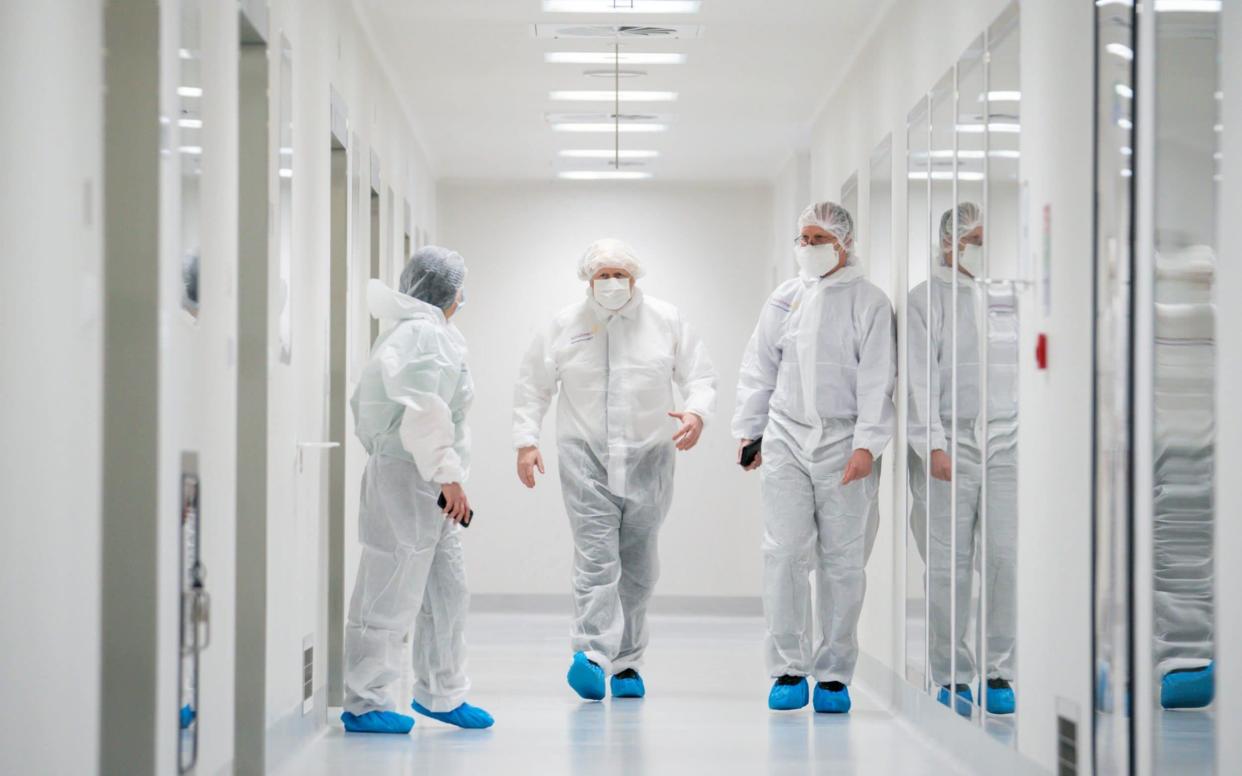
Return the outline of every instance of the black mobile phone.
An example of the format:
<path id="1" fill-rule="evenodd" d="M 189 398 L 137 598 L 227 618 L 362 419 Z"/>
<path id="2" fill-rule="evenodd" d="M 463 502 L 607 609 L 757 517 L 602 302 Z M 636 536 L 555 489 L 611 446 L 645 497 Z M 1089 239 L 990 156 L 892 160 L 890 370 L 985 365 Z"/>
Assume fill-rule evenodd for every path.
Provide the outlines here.
<path id="1" fill-rule="evenodd" d="M 436 504 L 443 510 L 447 508 L 447 501 L 442 491 Z M 471 509 L 467 518 L 460 523 L 464 527 L 469 527 L 474 517 L 474 510 Z"/>
<path id="2" fill-rule="evenodd" d="M 744 468 L 749 467 L 761 451 L 762 435 L 742 448 L 739 464 Z"/>

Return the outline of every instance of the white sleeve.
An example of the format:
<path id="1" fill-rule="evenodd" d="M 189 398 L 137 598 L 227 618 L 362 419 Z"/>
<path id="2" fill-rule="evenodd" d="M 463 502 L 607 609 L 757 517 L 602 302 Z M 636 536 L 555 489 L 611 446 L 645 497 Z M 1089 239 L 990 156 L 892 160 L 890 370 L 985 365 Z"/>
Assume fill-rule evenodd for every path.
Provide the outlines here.
<path id="1" fill-rule="evenodd" d="M 857 416 L 853 441 L 853 449 L 867 449 L 876 459 L 880 456 L 892 437 L 895 418 L 893 396 L 896 377 L 896 345 L 893 312 L 885 298 L 865 311 L 859 338 L 859 360 L 856 376 L 856 396 Z"/>
<path id="2" fill-rule="evenodd" d="M 909 368 L 908 443 L 921 456 L 933 450 L 946 448 L 946 440 L 940 416 L 940 384 L 938 344 L 933 332 L 930 354 L 928 350 L 928 329 L 935 325 L 927 305 L 927 286 L 920 285 L 911 292 L 908 301 L 908 348 L 907 359 Z M 928 376 L 929 367 L 931 379 L 929 385 Z"/>
<path id="3" fill-rule="evenodd" d="M 681 393 L 684 401 L 684 410 L 700 417 L 705 423 L 715 410 L 717 390 L 717 374 L 704 345 L 701 340 L 679 317 L 673 378 Z"/>
<path id="4" fill-rule="evenodd" d="M 522 363 L 514 391 L 513 432 L 513 443 L 515 448 L 538 446 L 544 417 L 556 392 L 558 375 L 551 351 L 551 346 L 554 335 L 553 327 L 547 327 L 539 332 L 532 342 Z"/>
<path id="5" fill-rule="evenodd" d="M 788 307 L 774 297 L 765 302 L 744 354 L 740 368 L 737 388 L 735 412 L 732 421 L 732 433 L 735 438 L 754 440 L 762 435 L 767 425 L 770 399 L 775 388 L 782 354 L 778 344 L 780 322 L 788 316 Z"/>
<path id="6" fill-rule="evenodd" d="M 465 474 L 462 460 L 455 447 L 457 431 L 449 404 L 458 383 L 461 366 L 443 352 L 442 343 L 433 331 L 421 326 L 407 332 L 393 332 L 377 352 L 385 391 L 390 399 L 405 407 L 398 435 L 403 445 L 413 458 L 421 474 L 433 483 L 462 482 Z"/>

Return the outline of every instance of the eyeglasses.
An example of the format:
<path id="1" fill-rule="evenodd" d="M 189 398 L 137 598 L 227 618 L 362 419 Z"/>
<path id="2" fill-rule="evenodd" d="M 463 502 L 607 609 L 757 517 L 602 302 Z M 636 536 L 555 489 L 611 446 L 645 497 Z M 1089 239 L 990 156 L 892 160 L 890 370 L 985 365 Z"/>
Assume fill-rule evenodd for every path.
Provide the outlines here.
<path id="1" fill-rule="evenodd" d="M 805 235 L 799 235 L 794 238 L 794 244 L 800 246 L 817 246 L 831 243 L 835 244 L 833 237 L 828 235 L 815 235 L 809 237 Z"/>

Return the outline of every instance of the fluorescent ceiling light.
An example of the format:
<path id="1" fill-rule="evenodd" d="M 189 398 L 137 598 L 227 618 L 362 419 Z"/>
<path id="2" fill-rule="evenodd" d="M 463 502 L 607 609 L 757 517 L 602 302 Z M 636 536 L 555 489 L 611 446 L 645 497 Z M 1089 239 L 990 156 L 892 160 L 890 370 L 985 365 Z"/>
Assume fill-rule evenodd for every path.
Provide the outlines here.
<path id="1" fill-rule="evenodd" d="M 202 155 L 203 150 L 201 146 L 187 146 L 179 146 L 179 152 L 186 155 L 195 156 Z"/>
<path id="2" fill-rule="evenodd" d="M 289 168 L 280 168 L 278 171 L 280 177 L 282 178 L 291 179 L 293 176 L 293 170 Z"/>
<path id="3" fill-rule="evenodd" d="M 612 160 L 618 157 L 622 159 L 650 159 L 658 157 L 659 152 L 652 150 L 641 150 L 625 149 L 618 151 L 611 149 L 567 149 L 559 152 L 560 156 L 564 158 Z"/>
<path id="4" fill-rule="evenodd" d="M 183 60 L 190 60 L 195 59 L 194 53 L 190 50 L 186 48 L 179 48 L 179 58 Z"/>
<path id="5" fill-rule="evenodd" d="M 614 123 L 557 123 L 552 125 L 554 130 L 565 132 L 590 133 L 610 133 L 617 131 L 624 133 L 645 133 L 662 132 L 667 129 L 667 125 L 655 123 L 626 123 L 622 122 L 619 126 Z"/>
<path id="6" fill-rule="evenodd" d="M 1117 120 L 1117 125 L 1121 128 L 1128 131 L 1133 129 L 1133 122 L 1128 118 L 1122 117 Z"/>
<path id="7" fill-rule="evenodd" d="M 652 174 L 648 172 L 634 171 L 590 171 L 580 170 L 578 171 L 563 171 L 558 174 L 559 178 L 567 180 L 639 180 L 652 178 Z"/>
<path id="8" fill-rule="evenodd" d="M 1133 148 L 1126 146 L 1120 147 L 1120 153 L 1124 156 L 1133 156 Z"/>
<path id="9" fill-rule="evenodd" d="M 964 182 L 976 182 L 983 181 L 984 177 L 983 173 L 977 172 L 969 172 L 959 171 L 956 176 L 957 180 Z M 934 171 L 929 174 L 933 181 L 952 181 L 955 177 L 953 172 L 949 171 Z M 928 180 L 929 173 L 924 171 L 920 172 L 908 172 L 908 180 Z"/>
<path id="10" fill-rule="evenodd" d="M 550 100 L 559 101 L 612 102 L 618 99 L 629 102 L 668 102 L 675 101 L 678 96 L 676 92 L 666 91 L 614 90 L 562 90 L 551 92 L 549 96 Z"/>
<path id="11" fill-rule="evenodd" d="M 985 94 L 981 94 L 979 98 L 979 102 L 989 101 L 990 102 L 1015 102 L 1020 101 L 1021 97 L 1020 91 L 990 91 Z"/>
<path id="12" fill-rule="evenodd" d="M 198 129 L 202 128 L 203 123 L 201 119 L 183 118 L 178 120 L 179 127 L 190 129 Z"/>
<path id="13" fill-rule="evenodd" d="M 1121 176 L 1128 178 L 1133 176 L 1133 171 L 1128 168 L 1120 170 Z"/>
<path id="14" fill-rule="evenodd" d="M 666 13 L 688 14 L 697 13 L 701 6 L 700 0 L 543 0 L 543 11 L 551 13 Z"/>
<path id="15" fill-rule="evenodd" d="M 1222 0 L 1154 0 L 1155 12 L 1184 12 L 1207 13 L 1219 13 L 1222 8 Z"/>
<path id="16" fill-rule="evenodd" d="M 986 130 L 997 133 L 1020 133 L 1020 124 L 1016 123 L 1000 122 L 992 122 L 986 125 Z M 971 134 L 982 133 L 985 131 L 985 125 L 981 123 L 969 123 L 967 124 L 958 124 L 956 128 L 958 132 Z"/>
<path id="17" fill-rule="evenodd" d="M 1005 159 L 1020 159 L 1020 151 L 1016 150 L 993 150 L 988 152 L 990 157 Z"/>
<path id="18" fill-rule="evenodd" d="M 1106 45 L 1106 51 L 1127 61 L 1132 61 L 1134 58 L 1134 53 L 1132 49 L 1122 44 L 1113 42 Z"/>
<path id="19" fill-rule="evenodd" d="M 558 64 L 613 65 L 618 63 L 622 65 L 643 65 L 682 64 L 686 62 L 686 55 L 678 53 L 632 52 L 621 52 L 619 58 L 612 52 L 545 52 L 545 63 Z"/>
<path id="20" fill-rule="evenodd" d="M 1129 86 L 1118 82 L 1115 86 L 1115 93 L 1126 99 L 1132 99 L 1134 95 L 1133 89 Z"/>
<path id="21" fill-rule="evenodd" d="M 1133 0 L 1096 0 L 1096 5 L 1101 7 L 1113 5 L 1119 5 L 1131 7 L 1133 6 Z"/>
<path id="22" fill-rule="evenodd" d="M 201 97 L 203 92 L 202 88 L 189 86 L 179 86 L 177 89 L 177 95 L 185 97 Z"/>

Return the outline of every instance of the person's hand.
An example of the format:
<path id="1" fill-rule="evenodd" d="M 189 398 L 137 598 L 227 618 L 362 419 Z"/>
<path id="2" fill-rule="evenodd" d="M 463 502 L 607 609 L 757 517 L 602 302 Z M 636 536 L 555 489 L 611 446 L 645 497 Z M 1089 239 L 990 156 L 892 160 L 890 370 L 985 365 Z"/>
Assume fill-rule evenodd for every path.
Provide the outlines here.
<path id="1" fill-rule="evenodd" d="M 744 467 L 744 471 L 749 471 L 754 470 L 760 467 L 762 463 L 762 455 L 761 450 L 755 454 L 757 455 L 749 466 Z M 754 440 L 743 439 L 739 441 L 736 461 L 740 466 L 743 449 L 748 445 Z"/>
<path id="2" fill-rule="evenodd" d="M 949 456 L 943 449 L 936 449 L 931 452 L 931 457 L 930 461 L 931 469 L 931 474 L 933 478 L 944 481 L 951 481 L 952 477 L 952 464 Z"/>
<path id="3" fill-rule="evenodd" d="M 873 455 L 867 449 L 855 449 L 846 465 L 841 483 L 843 485 L 867 478 L 871 474 L 873 466 Z"/>
<path id="4" fill-rule="evenodd" d="M 441 489 L 446 501 L 444 510 L 446 517 L 460 523 L 468 519 L 470 514 L 470 508 L 468 500 L 463 488 L 460 483 L 448 483 L 442 485 Z"/>
<path id="5" fill-rule="evenodd" d="M 520 480 L 527 488 L 534 488 L 536 483 L 534 471 L 537 467 L 540 474 L 545 474 L 545 469 L 541 454 L 538 448 L 534 446 L 519 448 L 517 455 L 517 472 Z"/>
<path id="6" fill-rule="evenodd" d="M 683 451 L 689 450 L 697 444 L 703 428 L 703 419 L 696 414 L 689 412 L 668 412 L 669 416 L 681 422 L 681 426 L 673 436 L 673 440 L 676 444 L 677 449 Z"/>

